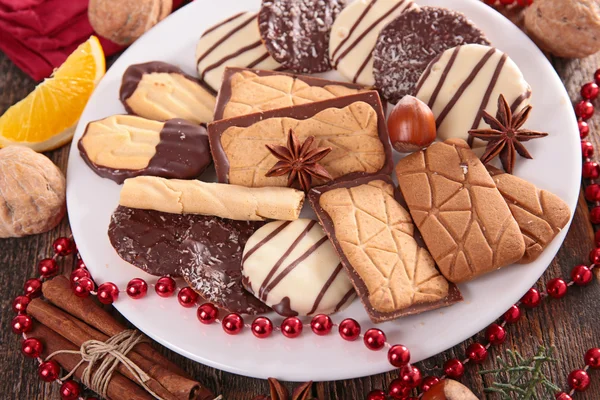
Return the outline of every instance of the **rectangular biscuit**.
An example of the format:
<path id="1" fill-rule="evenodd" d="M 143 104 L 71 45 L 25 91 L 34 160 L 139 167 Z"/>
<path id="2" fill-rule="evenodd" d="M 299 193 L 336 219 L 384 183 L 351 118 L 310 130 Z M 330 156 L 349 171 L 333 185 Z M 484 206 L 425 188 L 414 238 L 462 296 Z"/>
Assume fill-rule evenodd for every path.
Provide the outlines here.
<path id="1" fill-rule="evenodd" d="M 425 247 L 418 231 L 415 227 L 407 210 L 403 207 L 400 193 L 387 174 L 366 177 L 343 179 L 333 184 L 314 188 L 308 193 L 309 200 L 330 240 L 333 244 L 371 320 L 377 323 L 450 305 L 462 300 L 460 292 L 456 286 L 445 279 L 436 268 L 434 260 Z"/>
<path id="2" fill-rule="evenodd" d="M 291 129 L 302 143 L 310 136 L 316 137 L 313 147 L 331 147 L 332 151 L 319 162 L 335 179 L 351 173 L 366 174 L 391 173 L 393 166 L 391 148 L 388 137 L 386 123 L 379 95 L 375 90 L 308 104 L 267 111 L 213 122 L 208 127 L 211 150 L 219 182 L 251 187 L 274 186 L 287 186 L 287 176 L 268 177 L 264 176 L 278 161 L 266 148 L 267 143 L 286 146 L 288 133 Z M 325 182 L 318 179 L 313 182 L 313 187 Z"/>
<path id="3" fill-rule="evenodd" d="M 443 142 L 434 143 L 426 149 L 410 155 L 399 162 L 396 168 L 400 189 L 408 205 L 412 216 L 441 272 L 449 281 L 457 283 L 467 281 L 520 260 L 525 252 L 525 243 L 519 227 L 510 210 L 483 164 L 464 141 L 459 139 L 450 139 Z"/>
<path id="4" fill-rule="evenodd" d="M 297 75 L 274 71 L 270 71 L 232 67 L 227 67 L 223 75 L 223 82 L 216 101 L 214 120 L 225 119 L 253 113 L 321 101 L 365 91 L 364 87 L 353 83 L 339 82 L 309 76 Z"/>

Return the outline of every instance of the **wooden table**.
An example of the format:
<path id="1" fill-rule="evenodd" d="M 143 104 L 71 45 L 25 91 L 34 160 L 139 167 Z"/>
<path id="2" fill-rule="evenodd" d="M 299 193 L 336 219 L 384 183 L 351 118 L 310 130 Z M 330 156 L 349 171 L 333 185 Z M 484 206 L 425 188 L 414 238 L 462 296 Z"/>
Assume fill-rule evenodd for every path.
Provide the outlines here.
<path id="1" fill-rule="evenodd" d="M 571 288 L 566 299 L 546 301 L 539 309 L 528 311 L 519 323 L 509 328 L 509 337 L 504 346 L 490 350 L 490 359 L 482 366 L 486 369 L 497 365 L 496 356 L 505 356 L 505 349 L 515 349 L 525 355 L 533 355 L 540 344 L 556 347 L 557 364 L 547 371 L 550 380 L 562 388 L 567 388 L 567 376 L 571 370 L 583 367 L 583 355 L 588 348 L 600 346 L 600 313 L 596 310 L 600 296 L 600 286 L 595 282 L 585 289 Z M 0 332 L 0 362 L 3 378 L 0 382 L 0 398 L 28 400 L 41 399 L 60 399 L 57 385 L 46 384 L 38 379 L 36 363 L 20 354 L 20 337 L 11 333 L 8 327 L 14 315 L 11 309 L 11 301 L 22 292 L 22 285 L 27 279 L 36 275 L 36 262 L 50 253 L 53 239 L 70 234 L 68 222 L 66 218 L 57 229 L 45 234 L 19 239 L 0 239 L 0 282 L 2 282 L 0 319 L 4 328 Z M 242 377 L 198 364 L 163 348 L 168 357 L 187 369 L 193 376 L 227 400 L 248 400 L 257 395 L 269 393 L 266 381 Z M 589 252 L 593 247 L 594 230 L 589 221 L 589 213 L 584 197 L 580 196 L 579 205 L 569 232 L 561 249 L 541 280 L 540 285 L 553 277 L 568 276 L 573 265 L 587 262 Z M 352 380 L 320 383 L 315 385 L 315 394 L 320 399 L 360 400 L 372 389 L 386 387 L 398 372 L 384 374 Z M 9 61 L 4 54 L 0 53 L 0 115 L 10 106 L 24 97 L 35 87 L 35 83 Z M 573 101 L 579 101 L 579 89 L 581 84 L 591 80 L 594 72 L 600 65 L 600 53 L 587 59 L 574 61 L 554 60 L 553 64 L 567 87 Z M 470 340 L 419 364 L 425 374 L 439 373 L 439 367 L 450 357 L 464 358 L 465 349 Z M 484 385 L 491 383 L 489 379 L 482 381 L 477 372 L 481 366 L 469 367 L 463 380 L 482 399 Z M 600 399 L 600 370 L 592 373 L 592 384 L 586 393 L 576 395 L 577 399 Z M 69 147 L 65 146 L 47 155 L 66 173 Z M 600 134 L 593 133 L 590 138 L 600 154 Z M 594 133 L 600 122 L 600 113 L 590 124 Z M 71 270 L 70 258 L 65 270 Z"/>

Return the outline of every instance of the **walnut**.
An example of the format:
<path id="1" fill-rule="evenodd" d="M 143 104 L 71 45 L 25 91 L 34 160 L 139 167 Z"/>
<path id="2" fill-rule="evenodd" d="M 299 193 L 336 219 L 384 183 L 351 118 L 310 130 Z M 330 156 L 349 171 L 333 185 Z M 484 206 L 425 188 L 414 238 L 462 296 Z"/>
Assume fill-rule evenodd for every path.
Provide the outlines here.
<path id="1" fill-rule="evenodd" d="M 525 29 L 532 39 L 543 49 L 559 57 L 574 58 L 582 58 L 598 52 L 600 48 L 600 5 L 598 0 L 535 0 L 533 4 L 525 10 Z"/>
<path id="2" fill-rule="evenodd" d="M 17 146 L 10 146 L 0 150 L 0 238 L 18 237 L 45 232 L 57 226 L 64 216 L 66 211 L 66 187 L 65 178 L 61 171 L 45 156 L 25 147 Z"/>
<path id="3" fill-rule="evenodd" d="M 127 45 L 131 43 L 171 13 L 173 5 L 173 0 L 90 0 L 88 8 L 88 16 L 90 23 L 96 32 L 101 36 L 121 45 Z"/>

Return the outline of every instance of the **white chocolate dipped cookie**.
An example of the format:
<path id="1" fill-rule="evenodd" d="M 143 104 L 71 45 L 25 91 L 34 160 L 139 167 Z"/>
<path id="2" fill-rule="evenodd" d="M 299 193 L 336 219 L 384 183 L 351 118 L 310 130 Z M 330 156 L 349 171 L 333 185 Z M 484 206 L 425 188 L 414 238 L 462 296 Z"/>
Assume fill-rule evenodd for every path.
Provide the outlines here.
<path id="1" fill-rule="evenodd" d="M 219 91 L 224 70 L 226 66 L 235 67 L 254 68 L 266 70 L 274 70 L 279 68 L 280 64 L 271 57 L 262 41 L 258 26 L 257 13 L 243 12 L 233 16 L 206 30 L 200 38 L 196 48 L 196 62 L 200 80 L 210 86 L 215 92 Z"/>
<path id="2" fill-rule="evenodd" d="M 242 264 L 243 281 L 245 288 L 278 313 L 284 316 L 330 314 L 340 310 L 351 302 L 356 293 L 333 247 L 318 222 L 310 219 L 299 219 L 292 222 L 276 221 L 263 226 L 250 237 L 245 246 Z"/>
<path id="3" fill-rule="evenodd" d="M 329 44 L 329 56 L 333 67 L 345 77 L 355 83 L 367 86 L 375 86 L 375 80 L 373 73 L 373 51 L 380 31 L 386 24 L 404 12 L 418 7 L 412 0 L 356 0 L 343 9 L 333 24 Z"/>
<path id="4" fill-rule="evenodd" d="M 484 145 L 483 141 L 475 140 L 474 144 L 468 131 L 472 129 L 480 129 L 488 127 L 483 118 L 483 109 L 491 115 L 497 115 L 497 100 L 500 94 L 504 95 L 514 113 L 530 103 L 531 89 L 516 64 L 504 53 L 492 47 L 474 44 L 467 44 L 447 50 L 431 62 L 421 77 L 416 88 L 416 97 L 426 103 L 432 110 L 436 119 L 438 139 L 460 138 L 475 146 Z"/>

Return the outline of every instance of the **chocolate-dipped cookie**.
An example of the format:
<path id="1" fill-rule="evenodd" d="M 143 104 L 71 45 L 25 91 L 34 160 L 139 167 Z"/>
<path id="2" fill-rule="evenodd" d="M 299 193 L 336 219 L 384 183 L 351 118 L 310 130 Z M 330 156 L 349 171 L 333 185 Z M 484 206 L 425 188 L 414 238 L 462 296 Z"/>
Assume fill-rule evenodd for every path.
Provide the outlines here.
<path id="1" fill-rule="evenodd" d="M 475 43 L 489 45 L 489 41 L 482 32 L 460 12 L 438 7 L 421 7 L 404 13 L 389 23 L 381 30 L 373 53 L 374 61 L 373 66 L 376 85 L 386 99 L 393 103 L 397 102 L 405 95 L 414 93 L 415 86 L 428 65 L 434 58 L 446 50 L 462 44 Z"/>
<path id="2" fill-rule="evenodd" d="M 199 39 L 196 49 L 196 58 L 197 68 L 201 81 L 205 83 L 216 92 L 219 90 L 224 69 L 228 66 L 272 70 L 278 69 L 281 65 L 271 57 L 262 41 L 258 26 L 257 13 L 243 12 L 231 17 L 206 30 Z"/>
<path id="3" fill-rule="evenodd" d="M 255 314 L 269 311 L 267 307 L 243 289 L 242 283 L 241 264 L 242 252 L 247 239 L 263 224 L 259 222 L 235 221 L 216 217 L 190 214 L 173 214 L 150 210 L 144 210 L 119 206 L 113 214 L 108 232 L 111 243 L 121 258 L 133 265 L 153 275 L 183 276 L 187 283 L 204 298 L 231 312 Z"/>
<path id="4" fill-rule="evenodd" d="M 129 66 L 123 75 L 120 91 L 120 99 L 128 113 L 159 121 L 163 121 L 176 118 L 180 118 L 196 124 L 212 122 L 216 98 L 207 88 L 201 85 L 199 80 L 183 72 L 180 68 L 164 62 L 153 61 L 147 63 L 137 64 Z"/>
<path id="5" fill-rule="evenodd" d="M 242 264 L 243 281 L 245 288 L 278 313 L 284 316 L 330 314 L 340 310 L 351 302 L 355 293 L 351 283 L 334 249 L 317 221 L 306 219 L 299 219 L 292 222 L 278 221 L 272 222 L 262 227 L 249 238 L 245 246 Z"/>
<path id="6" fill-rule="evenodd" d="M 343 9 L 333 24 L 329 44 L 329 56 L 333 67 L 342 75 L 353 82 L 368 86 L 375 86 L 375 79 L 373 73 L 373 51 L 380 31 L 386 24 L 406 11 L 418 7 L 412 0 L 356 0 Z"/>
<path id="7" fill-rule="evenodd" d="M 299 73 L 315 73 L 329 71 L 331 67 L 328 52 L 328 47 L 331 27 L 335 19 L 347 3 L 347 0 L 263 0 L 259 16 L 259 27 L 262 38 L 271 56 L 286 69 Z"/>
<path id="8" fill-rule="evenodd" d="M 110 179 L 120 184 L 127 178 L 144 175 L 149 175 L 169 178 L 188 179 L 198 177 L 211 162 L 211 157 L 206 129 L 200 125 L 193 124 L 182 119 L 176 119 L 160 122 L 129 115 L 115 115 L 101 120 L 90 122 L 78 144 L 81 156 L 91 169 L 99 176 Z"/>

